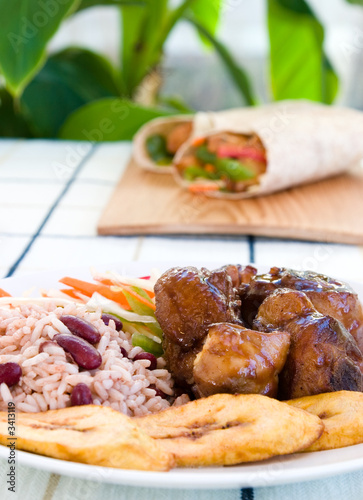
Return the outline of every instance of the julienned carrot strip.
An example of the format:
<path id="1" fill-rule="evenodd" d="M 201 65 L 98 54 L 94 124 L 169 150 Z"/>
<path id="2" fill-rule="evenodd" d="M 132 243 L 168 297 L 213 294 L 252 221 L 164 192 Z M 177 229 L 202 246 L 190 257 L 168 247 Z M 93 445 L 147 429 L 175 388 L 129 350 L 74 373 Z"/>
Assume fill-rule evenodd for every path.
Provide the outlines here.
<path id="1" fill-rule="evenodd" d="M 60 289 L 61 292 L 65 294 L 74 299 L 75 299 L 79 300 L 80 298 L 76 290 L 72 289 Z"/>
<path id="2" fill-rule="evenodd" d="M 205 138 L 203 137 L 198 137 L 194 139 L 192 143 L 192 146 L 197 147 L 203 145 L 205 142 Z"/>
<path id="3" fill-rule="evenodd" d="M 147 295 L 152 299 L 155 297 L 155 293 L 148 290 L 144 290 Z"/>
<path id="4" fill-rule="evenodd" d="M 214 165 L 210 164 L 206 164 L 204 167 L 204 170 L 209 173 L 215 173 L 216 171 L 216 167 Z"/>
<path id="5" fill-rule="evenodd" d="M 92 293 L 98 292 L 102 285 L 98 285 L 87 282 L 73 278 L 69 277 L 65 277 L 61 279 L 60 278 L 59 282 L 71 287 L 81 292 L 85 295 L 90 297 L 94 294 Z"/>
<path id="6" fill-rule="evenodd" d="M 96 290 L 99 294 L 117 303 L 127 310 L 131 310 L 131 308 L 122 290 L 118 291 L 114 291 L 109 288 L 111 287 L 104 286 L 100 286 L 98 290 Z"/>
<path id="7" fill-rule="evenodd" d="M 155 293 L 151 291 L 147 290 L 144 289 L 145 293 L 152 299 L 155 297 Z M 150 280 L 151 276 L 142 276 L 144 277 L 140 277 L 139 279 L 148 280 Z"/>
<path id="8" fill-rule="evenodd" d="M 100 278 L 95 280 L 105 285 L 113 286 L 117 286 L 119 285 L 115 285 L 111 280 L 103 278 Z M 139 288 L 142 288 L 145 292 L 151 299 L 154 298 L 155 294 L 152 292 L 141 287 Z M 149 280 L 150 278 L 150 276 L 146 276 L 148 277 L 142 277 L 138 279 L 142 279 Z M 126 284 L 122 284 L 122 286 L 127 286 Z"/>
<path id="9" fill-rule="evenodd" d="M 102 278 L 94 278 L 95 280 L 96 281 L 103 284 L 103 285 L 110 286 L 114 286 L 114 284 L 110 279 Z"/>
<path id="10" fill-rule="evenodd" d="M 11 297 L 11 295 L 7 292 L 4 290 L 0 288 L 0 297 Z"/>
<path id="11" fill-rule="evenodd" d="M 135 292 L 129 287 L 124 285 L 120 286 L 114 286 L 110 287 L 105 285 L 98 285 L 69 277 L 65 277 L 58 281 L 73 288 L 76 293 L 78 291 L 87 296 L 90 297 L 96 292 L 111 300 L 115 301 L 121 305 L 126 309 L 131 309 L 129 304 L 122 290 L 123 289 L 129 293 L 135 300 L 149 307 L 153 310 L 155 310 L 155 305 Z"/>
<path id="12" fill-rule="evenodd" d="M 69 277 L 65 277 L 58 281 L 64 284 L 71 287 L 85 295 L 90 297 L 96 292 L 105 297 L 120 304 L 123 308 L 129 310 L 131 309 L 122 290 L 118 291 L 112 290 L 108 286 L 104 285 L 99 285 Z"/>
<path id="13" fill-rule="evenodd" d="M 134 298 L 139 302 L 149 307 L 153 310 L 155 311 L 156 308 L 154 304 L 138 294 L 130 288 L 126 286 L 122 287 Z"/>
<path id="14" fill-rule="evenodd" d="M 155 293 L 151 291 L 145 289 L 139 286 L 138 288 L 139 288 L 145 292 L 150 298 L 151 299 L 153 299 L 155 297 Z M 123 286 L 129 292 L 128 287 L 131 286 L 125 283 L 120 283 L 120 286 Z M 137 292 L 134 291 L 133 293 L 136 293 L 138 296 Z M 141 277 L 140 279 L 142 279 Z"/>
<path id="15" fill-rule="evenodd" d="M 199 184 L 190 184 L 188 187 L 189 191 L 193 192 L 194 193 L 200 193 L 208 191 L 214 191 L 219 190 L 219 186 L 218 185 L 208 184 L 203 185 Z"/>

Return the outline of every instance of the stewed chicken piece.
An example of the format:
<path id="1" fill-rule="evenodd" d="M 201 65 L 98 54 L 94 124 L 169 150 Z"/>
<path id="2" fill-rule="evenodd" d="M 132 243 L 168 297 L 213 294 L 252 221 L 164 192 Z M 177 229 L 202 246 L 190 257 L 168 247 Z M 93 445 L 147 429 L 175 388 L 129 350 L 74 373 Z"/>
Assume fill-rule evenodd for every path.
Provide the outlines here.
<path id="1" fill-rule="evenodd" d="M 232 280 L 224 269 L 211 272 L 203 267 L 200 271 L 192 266 L 183 268 L 173 268 L 163 274 L 155 284 L 156 316 L 166 338 L 185 348 L 191 347 L 206 336 L 210 324 L 218 322 L 225 322 L 240 323 L 239 315 L 240 301 L 232 284 Z"/>
<path id="2" fill-rule="evenodd" d="M 155 286 L 156 315 L 164 334 L 163 348 L 168 367 L 178 383 L 186 382 L 188 384 L 193 384 L 193 360 L 202 347 L 203 342 L 208 332 L 209 326 L 213 323 L 226 322 L 240 324 L 240 301 L 229 274 L 223 268 L 213 272 L 203 268 L 199 270 L 193 266 L 183 268 L 173 268 L 164 273 L 159 279 Z"/>
<path id="3" fill-rule="evenodd" d="M 269 295 L 261 305 L 253 326 L 260 331 L 268 332 L 279 330 L 290 333 L 291 341 L 289 353 L 284 367 L 280 375 L 279 388 L 279 398 L 288 399 L 317 394 L 342 390 L 363 391 L 363 379 L 361 369 L 363 365 L 363 356 L 355 340 L 342 323 L 330 316 L 324 315 L 317 311 L 306 294 L 300 291 L 285 289 L 278 289 Z"/>
<path id="4" fill-rule="evenodd" d="M 163 344 L 164 352 L 163 356 L 167 363 L 167 367 L 171 374 L 177 386 L 184 388 L 186 390 L 192 389 L 194 386 L 194 375 L 193 371 L 195 358 L 202 348 L 204 339 L 198 342 L 192 347 L 184 349 L 179 345 L 168 338 L 164 336 Z"/>
<path id="5" fill-rule="evenodd" d="M 257 272 L 256 268 L 250 265 L 245 266 L 239 265 L 230 264 L 222 267 L 221 270 L 225 270 L 232 280 L 232 283 L 235 288 L 239 288 L 250 283 L 252 279 L 256 276 Z"/>
<path id="6" fill-rule="evenodd" d="M 357 294 L 345 283 L 311 271 L 302 272 L 284 268 L 273 267 L 268 274 L 254 276 L 247 285 L 241 285 L 240 294 L 242 302 L 242 316 L 247 324 L 251 325 L 263 300 L 275 290 L 281 288 L 287 288 L 302 291 L 307 295 L 315 307 L 321 314 L 330 316 L 342 322 L 345 327 L 354 337 L 363 353 L 363 310 Z"/>
<path id="7" fill-rule="evenodd" d="M 266 333 L 247 329 L 242 326 L 228 323 L 219 323 L 211 326 L 202 349 L 196 357 L 194 362 L 193 375 L 196 388 L 195 392 L 200 396 L 205 397 L 218 393 L 255 393 L 276 397 L 278 386 L 278 375 L 284 367 L 290 344 L 290 336 L 287 332 L 274 331 Z"/>

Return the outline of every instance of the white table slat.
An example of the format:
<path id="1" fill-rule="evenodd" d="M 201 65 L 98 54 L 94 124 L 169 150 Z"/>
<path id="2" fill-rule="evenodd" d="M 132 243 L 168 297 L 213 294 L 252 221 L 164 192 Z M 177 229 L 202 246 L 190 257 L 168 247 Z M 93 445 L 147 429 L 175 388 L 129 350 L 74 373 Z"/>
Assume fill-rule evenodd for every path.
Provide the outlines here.
<path id="1" fill-rule="evenodd" d="M 52 269 L 82 266 L 93 266 L 102 270 L 102 266 L 109 263 L 125 262 L 134 261 L 137 254 L 140 237 L 115 237 L 99 238 L 63 236 L 62 235 L 55 237 L 49 237 L 41 236 L 37 238 L 29 252 L 21 263 L 16 274 L 21 274 L 39 271 L 46 269 Z"/>
<path id="2" fill-rule="evenodd" d="M 113 485 L 84 480 L 75 479 L 62 477 L 56 491 L 51 500 L 140 500 L 140 498 L 144 498 L 148 500 L 181 500 L 188 500 L 191 494 L 191 490 L 177 490 L 163 489 L 165 490 L 156 489 L 142 488 L 142 483 L 139 488 L 129 487 L 117 485 Z M 240 489 L 232 489 L 230 490 L 198 490 L 198 500 L 240 500 Z"/>
<path id="3" fill-rule="evenodd" d="M 332 500 L 341 500 L 345 499 L 360 500 L 363 498 L 363 471 L 359 471 L 350 474 L 346 474 L 330 478 L 320 481 L 314 481 L 302 483 L 296 483 L 283 486 L 278 486 L 254 489 L 254 500 L 279 500 L 283 499 L 304 500 L 323 500 L 327 499 Z"/>
<path id="4" fill-rule="evenodd" d="M 0 496 L 1 500 L 51 500 L 51 497 L 46 497 L 45 495 L 52 475 L 46 472 L 21 465 L 18 463 L 16 466 L 16 486 L 15 493 L 8 490 L 7 479 L 8 481 L 7 475 L 9 472 L 9 466 L 6 460 L 2 459 L 0 461 L 0 471 L 1 491 Z"/>
<path id="5" fill-rule="evenodd" d="M 115 143 L 109 143 L 99 144 L 91 158 L 89 158 L 78 177 L 81 180 L 92 180 L 107 181 L 116 184 L 129 161 L 131 156 L 131 144 L 128 142 L 119 142 Z"/>
<path id="6" fill-rule="evenodd" d="M 23 251 L 26 246 L 30 240 L 30 236 L 25 236 L 3 235 L 0 234 L 0 277 L 5 276 L 8 270 L 14 262 Z"/>
<path id="7" fill-rule="evenodd" d="M 307 269 L 336 277 L 343 277 L 344 279 L 356 281 L 363 281 L 363 252 L 361 247 L 350 245 L 330 244 L 292 241 L 257 239 L 255 246 L 255 260 L 257 265 L 272 265 L 295 268 L 301 270 Z"/>
<path id="8" fill-rule="evenodd" d="M 203 237 L 199 238 L 195 237 L 190 237 L 176 236 L 174 237 L 144 237 L 138 260 L 143 261 L 172 261 L 177 264 L 178 260 L 183 262 L 198 263 L 205 263 L 207 267 L 208 262 L 222 262 L 226 261 L 226 263 L 249 262 L 249 246 L 246 238 L 235 239 L 233 238 L 221 238 Z"/>

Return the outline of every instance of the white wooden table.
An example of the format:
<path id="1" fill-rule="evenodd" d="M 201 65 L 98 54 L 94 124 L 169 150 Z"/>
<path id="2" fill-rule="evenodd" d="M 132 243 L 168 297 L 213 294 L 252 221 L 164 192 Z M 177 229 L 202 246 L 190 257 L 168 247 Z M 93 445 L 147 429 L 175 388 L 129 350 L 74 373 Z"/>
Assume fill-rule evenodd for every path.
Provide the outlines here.
<path id="1" fill-rule="evenodd" d="M 49 269 L 83 266 L 95 266 L 99 268 L 110 263 L 136 261 L 169 261 L 175 264 L 180 259 L 191 263 L 203 261 L 208 268 L 208 262 L 244 263 L 253 262 L 257 265 L 277 265 L 317 271 L 355 281 L 363 281 L 363 248 L 353 246 L 244 237 L 177 236 L 173 237 L 98 237 L 96 231 L 97 222 L 104 207 L 130 157 L 131 147 L 129 143 L 90 144 L 39 140 L 35 141 L 1 140 L 0 145 L 0 277 L 32 273 Z M 108 500 L 142 498 L 171 498 L 177 500 L 194 498 L 193 492 L 186 490 L 174 491 L 146 490 L 108 485 L 67 478 L 25 467 L 18 466 L 16 495 L 5 489 L 7 464 L 0 460 L 0 498 L 28 500 Z M 227 499 L 262 499 L 298 498 L 319 499 L 363 498 L 363 473 L 358 472 L 331 479 L 302 484 L 246 490 L 200 491 L 197 496 L 202 500 Z"/>

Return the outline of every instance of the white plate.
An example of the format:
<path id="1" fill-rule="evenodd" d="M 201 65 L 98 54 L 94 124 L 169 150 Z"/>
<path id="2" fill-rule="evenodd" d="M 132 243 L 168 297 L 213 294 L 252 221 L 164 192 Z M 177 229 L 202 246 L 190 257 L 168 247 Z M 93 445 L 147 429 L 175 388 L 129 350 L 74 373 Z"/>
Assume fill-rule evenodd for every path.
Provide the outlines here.
<path id="1" fill-rule="evenodd" d="M 340 449 L 321 452 L 296 454 L 280 457 L 261 462 L 237 466 L 194 469 L 177 469 L 166 472 L 149 472 L 113 469 L 82 464 L 54 459 L 20 451 L 17 452 L 17 461 L 21 464 L 47 471 L 74 477 L 117 484 L 136 486 L 166 488 L 226 488 L 267 486 L 312 480 L 363 469 L 363 444 Z M 83 279 L 90 279 L 89 269 L 73 269 L 52 271 L 0 280 L 0 286 L 15 295 L 21 295 L 24 291 L 35 287 L 44 288 L 56 288 L 58 279 L 66 274 Z M 99 270 L 116 269 L 123 273 L 138 276 L 147 274 L 153 266 L 164 270 L 176 263 L 132 263 L 124 266 L 116 265 L 109 265 Z M 353 287 L 363 300 L 363 284 L 357 283 L 351 283 Z M 0 445 L 0 458 L 8 459 L 9 449 Z M 217 267 L 220 263 L 211 263 L 210 268 Z M 267 269 L 261 268 L 262 273 Z"/>

